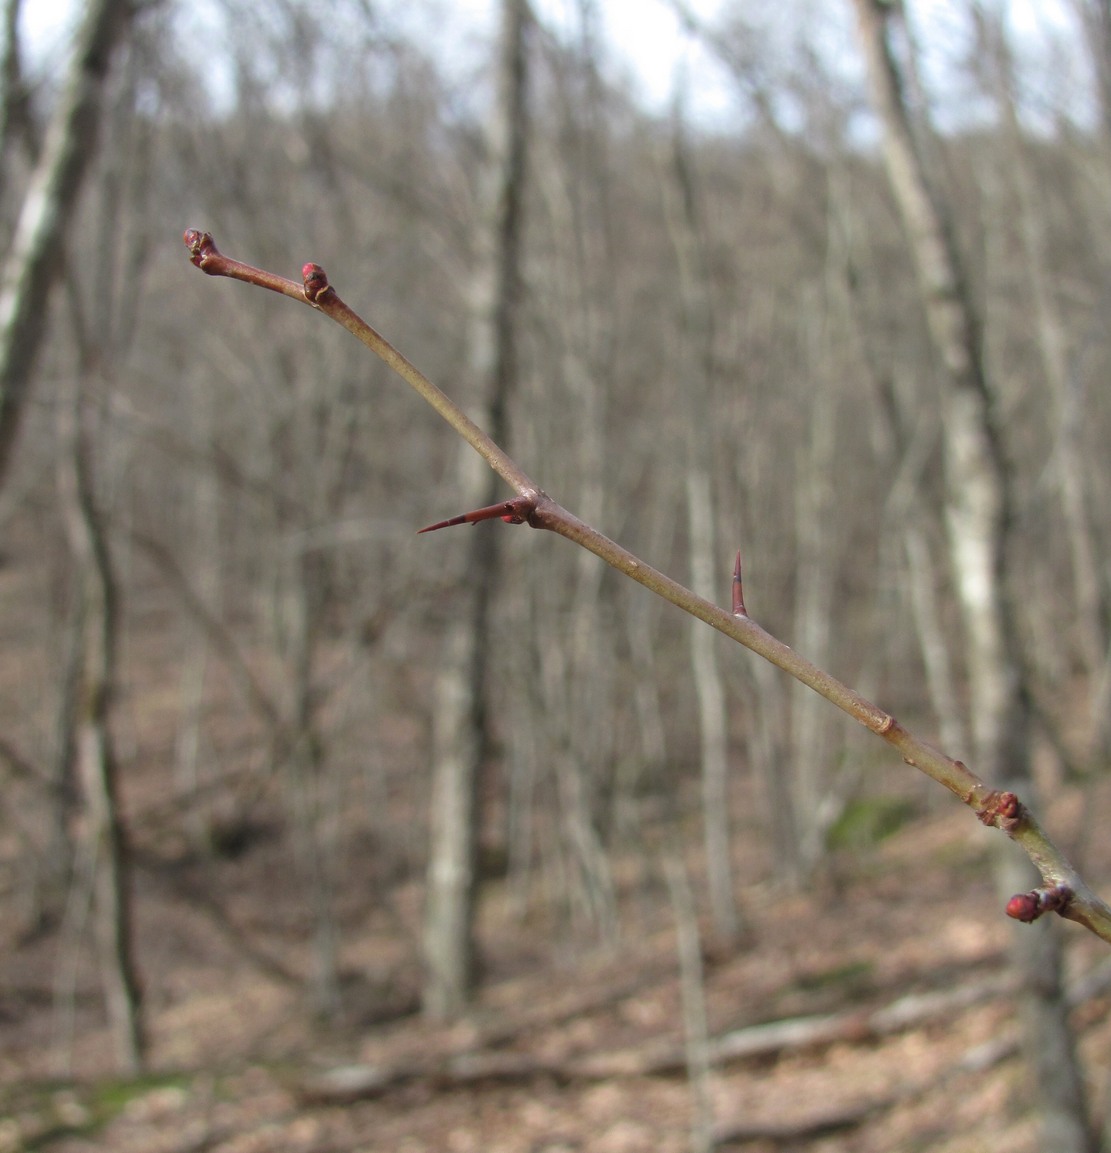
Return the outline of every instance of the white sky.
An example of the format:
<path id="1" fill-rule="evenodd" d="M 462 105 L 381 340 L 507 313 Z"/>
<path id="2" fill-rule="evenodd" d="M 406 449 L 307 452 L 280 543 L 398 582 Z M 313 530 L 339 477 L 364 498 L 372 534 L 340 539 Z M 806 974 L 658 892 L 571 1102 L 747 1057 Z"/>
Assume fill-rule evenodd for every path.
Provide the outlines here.
<path id="1" fill-rule="evenodd" d="M 68 0 L 39 0 L 39 2 L 23 6 L 21 10 L 21 20 L 23 36 L 39 46 L 54 41 L 66 27 L 73 4 Z"/>
<path id="2" fill-rule="evenodd" d="M 690 82 L 687 109 L 692 117 L 708 122 L 736 114 L 736 92 L 722 70 L 699 45 L 683 34 L 667 0 L 592 0 L 604 28 L 604 53 L 608 66 L 627 74 L 640 101 L 652 111 L 662 111 L 669 103 L 680 63 L 685 63 Z M 438 11 L 428 18 L 429 8 L 403 0 L 378 1 L 380 9 L 404 24 L 410 12 L 415 20 L 425 16 L 424 34 L 431 34 L 439 55 L 449 64 L 453 56 L 461 63 L 478 48 L 477 38 L 488 41 L 498 0 L 431 0 Z M 1043 51 L 1052 39 L 1059 41 L 1054 54 L 1038 56 L 1043 74 L 1049 59 L 1052 74 L 1044 82 L 1058 85 L 1064 80 L 1059 70 L 1082 69 L 1087 63 L 1076 60 L 1069 0 L 1000 0 L 1008 5 L 1017 49 L 1035 44 Z M 955 57 L 959 62 L 968 45 L 968 0 L 912 0 L 911 7 L 930 87 L 939 92 L 952 87 L 937 76 L 951 75 Z M 30 0 L 22 6 L 23 33 L 34 57 L 60 63 L 81 0 Z M 581 0 L 533 0 L 547 27 L 572 35 L 578 26 Z M 812 14 L 851 28 L 851 0 L 810 0 Z M 701 18 L 711 21 L 731 0 L 686 0 Z M 194 0 L 189 15 L 203 22 L 204 0 Z M 760 5 L 749 5 L 749 12 L 760 12 Z"/>
<path id="3" fill-rule="evenodd" d="M 637 94 L 649 107 L 658 108 L 667 104 L 671 97 L 676 67 L 685 55 L 689 66 L 704 64 L 715 70 L 700 47 L 684 34 L 669 4 L 660 0 L 600 0 L 598 7 L 605 30 L 608 53 L 630 72 Z M 554 26 L 573 27 L 576 22 L 577 0 L 537 0 L 537 7 L 544 18 Z M 689 7 L 701 18 L 711 22 L 726 0 L 688 0 Z"/>
<path id="4" fill-rule="evenodd" d="M 676 61 L 684 50 L 696 50 L 683 35 L 666 0 L 595 0 L 603 24 L 609 59 L 628 69 L 644 101 L 653 108 L 664 105 L 670 94 Z M 52 60 L 65 49 L 76 13 L 80 10 L 80 0 L 30 0 L 22 9 L 23 36 L 34 56 L 44 53 Z M 450 13 L 450 25 L 456 29 L 471 25 L 485 31 L 492 25 L 495 0 L 453 0 L 444 6 Z M 554 28 L 575 28 L 577 21 L 578 0 L 536 0 L 536 7 L 545 23 Z M 687 0 L 691 8 L 704 18 L 713 17 L 725 0 Z M 399 12 L 410 7 L 406 0 L 395 0 Z"/>

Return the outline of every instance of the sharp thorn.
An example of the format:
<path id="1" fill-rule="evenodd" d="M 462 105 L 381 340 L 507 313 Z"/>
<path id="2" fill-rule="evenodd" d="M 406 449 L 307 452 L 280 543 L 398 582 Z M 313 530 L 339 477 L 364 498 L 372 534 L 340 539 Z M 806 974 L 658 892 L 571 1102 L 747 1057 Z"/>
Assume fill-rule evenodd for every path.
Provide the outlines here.
<path id="1" fill-rule="evenodd" d="M 475 524 L 481 521 L 497 518 L 512 524 L 524 523 L 535 506 L 534 502 L 528 498 L 518 497 L 450 518 L 418 530 L 418 535 L 444 528 L 466 523 Z"/>
<path id="2" fill-rule="evenodd" d="M 744 603 L 743 594 L 741 559 L 741 552 L 737 551 L 732 586 L 732 612 L 734 616 L 748 616 Z"/>
<path id="3" fill-rule="evenodd" d="M 427 526 L 417 530 L 418 535 L 461 524 L 467 523 L 467 515 L 460 515 Z"/>

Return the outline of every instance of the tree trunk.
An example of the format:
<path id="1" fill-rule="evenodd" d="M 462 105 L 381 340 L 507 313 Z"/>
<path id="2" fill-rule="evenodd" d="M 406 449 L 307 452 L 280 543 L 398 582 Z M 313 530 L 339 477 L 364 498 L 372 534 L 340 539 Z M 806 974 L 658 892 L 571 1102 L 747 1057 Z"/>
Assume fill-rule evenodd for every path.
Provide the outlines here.
<path id="1" fill-rule="evenodd" d="M 485 596 L 471 589 L 460 594 L 462 615 L 450 623 L 443 647 L 436 693 L 433 739 L 434 760 L 430 823 L 430 847 L 423 940 L 425 972 L 422 1000 L 424 1012 L 435 1019 L 451 1018 L 464 1010 L 475 980 L 475 913 L 477 885 L 479 771 L 486 742 L 482 729 L 481 680 L 485 674 L 485 641 L 477 633 L 486 625 Z M 464 581 L 480 572 L 484 561 L 471 550 Z"/>
<path id="2" fill-rule="evenodd" d="M 1111 140 L 1111 0 L 1073 0 L 1073 5 L 1087 36 L 1089 51 L 1095 74 L 1100 128 L 1106 142 Z"/>
<path id="3" fill-rule="evenodd" d="M 8 167 L 17 143 L 21 143 L 25 156 L 33 162 L 38 154 L 38 145 L 31 110 L 29 88 L 24 78 L 19 27 L 23 0 L 6 0 L 3 16 L 4 30 L 4 44 L 3 55 L 0 59 L 0 160 L 0 206 L 7 191 Z"/>
<path id="4" fill-rule="evenodd" d="M 842 273 L 845 286 L 847 315 L 857 339 L 874 401 L 875 426 L 874 441 L 891 478 L 884 515 L 901 528 L 903 559 L 891 556 L 890 564 L 905 569 L 908 588 L 909 608 L 921 652 L 927 689 L 937 720 L 942 748 L 953 750 L 968 749 L 967 724 L 956 692 L 957 680 L 953 647 L 946 635 L 937 588 L 939 572 L 946 563 L 930 549 L 926 519 L 939 511 L 923 497 L 922 488 L 926 466 L 935 439 L 931 426 L 916 425 L 901 403 L 895 381 L 880 365 L 865 323 L 858 265 L 851 252 L 857 242 L 854 235 L 848 241 Z M 844 230 L 852 230 L 851 191 L 843 169 L 835 169 L 831 186 Z"/>
<path id="5" fill-rule="evenodd" d="M 704 452 L 705 433 L 712 426 L 715 365 L 712 293 L 704 250 L 698 201 L 684 141 L 682 122 L 677 112 L 672 149 L 672 182 L 664 181 L 664 190 L 675 189 L 664 201 L 677 261 L 681 312 L 681 329 L 685 342 L 688 416 L 685 459 L 688 545 L 692 590 L 711 601 L 721 589 L 720 575 L 722 566 L 715 539 L 715 505 L 710 464 Z M 742 926 L 735 894 L 731 863 L 727 721 L 725 694 L 713 633 L 692 620 L 690 631 L 690 663 L 697 701 L 700 740 L 703 830 L 707 880 L 714 931 L 722 943 L 733 943 L 740 935 Z"/>
<path id="6" fill-rule="evenodd" d="M 114 48 L 123 40 L 134 12 L 133 0 L 92 0 L 79 32 L 75 53 L 63 95 L 47 133 L 0 276 L 0 485 L 10 466 L 35 363 L 45 330 L 49 293 L 62 268 L 67 230 L 76 208 L 83 180 L 95 151 L 101 116 L 102 97 Z"/>
<path id="7" fill-rule="evenodd" d="M 836 582 L 832 552 L 836 528 L 835 473 L 836 397 L 831 387 L 819 385 L 810 410 L 808 437 L 798 451 L 795 486 L 796 581 L 794 633 L 798 647 L 817 663 L 828 666 L 833 642 Z M 845 805 L 830 777 L 829 711 L 815 694 L 794 683 L 788 689 L 790 723 L 788 728 L 790 777 L 802 878 L 809 879 L 817 873 L 826 849 L 826 833 Z M 823 301 L 810 297 L 809 324 L 816 325 L 813 314 L 826 307 Z M 817 366 L 821 352 L 815 348 L 812 361 Z M 806 343 L 817 344 L 821 338 L 812 335 Z"/>
<path id="8" fill-rule="evenodd" d="M 1052 458 L 1072 570 L 1075 634 L 1088 683 L 1094 687 L 1089 695 L 1094 754 L 1105 758 L 1111 747 L 1106 694 L 1100 688 L 1108 650 L 1108 609 L 1096 542 L 1088 510 L 1088 489 L 1083 444 L 1085 425 L 1082 389 L 1070 364 L 1068 330 L 1049 281 L 1050 249 L 1040 203 L 1040 191 L 1023 138 L 1015 90 L 1014 64 L 1003 16 L 978 10 L 986 86 L 999 107 L 1010 170 L 1008 182 L 1014 189 L 1018 203 L 1024 279 L 1029 287 L 1042 372 L 1054 420 L 1055 445 Z M 1107 6 L 1101 3 L 1100 21 L 1107 21 Z"/>
<path id="9" fill-rule="evenodd" d="M 485 703 L 490 605 L 499 566 L 498 525 L 481 525 L 471 536 L 466 565 L 457 588 L 439 670 L 433 736 L 433 775 L 429 860 L 423 939 L 425 969 L 423 1004 L 426 1014 L 439 1019 L 456 1015 L 464 1008 L 475 980 L 475 939 L 480 773 L 490 745 Z M 471 345 L 471 364 L 485 391 L 489 432 L 499 444 L 506 444 L 508 400 L 517 375 L 516 341 L 527 133 L 528 29 L 530 17 L 526 0 L 503 0 L 498 122 L 494 131 L 493 152 L 496 166 L 495 213 L 490 242 L 481 242 Z M 456 493 L 468 505 L 492 504 L 501 492 L 495 477 L 476 478 L 468 448 L 463 481 Z"/>
<path id="10" fill-rule="evenodd" d="M 121 1071 L 133 1075 L 142 1068 L 143 1048 L 139 985 L 134 961 L 128 851 L 116 797 L 116 767 L 109 721 L 115 671 L 116 586 L 108 545 L 94 492 L 90 435 L 84 426 L 80 386 L 75 382 L 69 395 L 59 405 L 59 441 L 58 489 L 76 585 L 78 669 L 72 744 L 75 777 L 80 796 L 80 851 L 85 863 L 79 871 L 91 880 L 93 928 L 99 970 L 118 1064 Z"/>
<path id="11" fill-rule="evenodd" d="M 334 910 L 336 882 L 336 785 L 328 771 L 325 738 L 319 725 L 317 699 L 320 690 L 315 677 L 322 622 L 327 606 L 326 577 L 311 554 L 291 558 L 288 588 L 282 622 L 288 636 L 286 657 L 291 694 L 291 742 L 287 766 L 288 800 L 292 814 L 295 854 L 312 920 L 311 959 L 308 989 L 312 1011 L 322 1019 L 336 1018 L 342 1006 L 338 962 L 339 933 Z"/>
<path id="12" fill-rule="evenodd" d="M 884 128 L 884 157 L 895 200 L 907 233 L 931 338 L 944 373 L 943 443 L 949 548 L 968 639 L 967 660 L 972 716 L 972 741 L 980 773 L 998 787 L 1015 788 L 1029 798 L 1033 785 L 1029 756 L 1031 721 L 1015 623 L 1005 588 L 1005 563 L 1010 522 L 1011 482 L 998 430 L 995 397 L 984 366 L 979 322 L 965 278 L 945 204 L 932 185 L 911 124 L 900 76 L 888 38 L 889 24 L 899 9 L 878 0 L 854 0 L 875 108 Z M 1023 979 L 1022 1001 L 1026 1043 L 1045 1146 L 1063 1153 L 1089 1153 L 1093 1147 L 1084 1100 L 1084 1090 L 1061 989 L 1059 944 L 1051 938 L 1057 927 L 1048 919 L 1033 927 L 1017 926 L 1013 942 L 1014 961 Z M 1029 868 L 1017 869 L 1017 850 L 1003 842 L 996 876 L 1008 893 L 1032 887 Z"/>

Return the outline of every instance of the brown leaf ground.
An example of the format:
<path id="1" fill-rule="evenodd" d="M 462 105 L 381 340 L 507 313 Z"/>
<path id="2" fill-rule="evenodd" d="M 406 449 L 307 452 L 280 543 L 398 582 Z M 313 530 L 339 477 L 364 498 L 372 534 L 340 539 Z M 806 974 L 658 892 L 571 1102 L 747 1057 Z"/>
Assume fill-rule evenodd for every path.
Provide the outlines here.
<path id="1" fill-rule="evenodd" d="M 617 857 L 620 914 L 617 940 L 605 944 L 535 900 L 520 906 L 505 879 L 489 883 L 480 918 L 486 978 L 470 1019 L 451 1027 L 431 1025 L 418 1014 L 419 851 L 399 854 L 379 826 L 348 838 L 338 910 L 343 934 L 344 1014 L 324 1027 L 305 1009 L 308 921 L 293 884 L 288 840 L 267 797 L 250 796 L 251 841 L 235 858 L 208 860 L 184 838 L 163 795 L 173 727 L 174 630 L 150 627 L 145 674 L 127 687 L 124 717 L 125 798 L 135 843 L 138 950 L 150 1030 L 150 1074 L 138 1081 L 117 1080 L 86 939 L 68 944 L 57 926 L 30 934 L 20 902 L 19 841 L 10 822 L 0 828 L 3 898 L 0 909 L 0 1151 L 152 1153 L 562 1153 L 681 1153 L 691 1148 L 692 1092 L 683 1071 L 591 1079 L 579 1075 L 589 1058 L 681 1050 L 682 1030 L 675 926 L 661 869 L 639 845 Z M 768 880 L 767 854 L 752 798 L 739 794 L 736 868 L 750 937 L 730 949 L 704 942 L 706 1011 L 711 1035 L 786 1018 L 884 1006 L 909 993 L 942 990 L 1003 974 L 1010 928 L 988 877 L 990 834 L 947 797 L 926 800 L 911 771 L 894 765 L 889 775 L 916 805 L 917 817 L 878 845 L 839 859 L 815 892 L 790 895 Z M 882 1039 L 858 1037 L 724 1065 L 712 1071 L 709 1094 L 718 1127 L 766 1134 L 734 1147 L 875 1153 L 928 1150 L 938 1153 L 1033 1153 L 1037 1146 L 1022 1063 L 1011 1056 L 976 1072 L 961 1065 L 971 1052 L 1018 1036 L 1013 1001 L 1003 997 Z M 417 1072 L 376 1098 L 345 1105 L 307 1105 L 298 1091 L 309 1075 L 349 1062 L 435 1070 L 439 1058 L 472 1051 L 544 1060 L 549 1071 L 517 1079 L 493 1076 L 463 1085 Z M 1096 816 L 1111 806 L 1111 789 L 1101 784 L 1058 790 L 1048 823 L 1078 853 L 1092 881 L 1108 891 L 1111 853 Z M 1101 1113 L 1111 1064 L 1110 994 L 1100 994 L 1074 1011 L 1094 1103 Z M 257 761 L 256 733 L 214 706 L 210 739 L 234 763 Z M 0 692 L 6 702 L 31 701 L 41 692 L 42 662 L 30 651 L 17 672 L 0 661 Z M 1107 960 L 1104 945 L 1065 925 L 1073 980 Z M 2 639 L 9 652 L 35 635 L 21 614 L 3 613 Z M 393 826 L 406 829 L 413 793 L 388 791 Z M 391 738 L 400 749 L 414 739 L 405 719 Z M 687 861 L 699 895 L 699 860 Z"/>
<path id="2" fill-rule="evenodd" d="M 609 947 L 528 948 L 503 890 L 488 898 L 482 923 L 490 976 L 469 1022 L 438 1028 L 409 1013 L 417 987 L 409 950 L 371 917 L 361 935 L 348 925 L 348 1020 L 327 1030 L 307 1018 L 300 988 L 261 973 L 225 943 L 202 914 L 140 872 L 140 934 L 152 1035 L 152 1073 L 138 1084 L 102 1076 L 111 1059 L 90 972 L 80 972 L 71 1041 L 60 1044 L 52 1002 L 53 938 L 26 943 L 4 958 L 1 1152 L 45 1148 L 63 1153 L 113 1149 L 122 1153 L 316 1153 L 364 1150 L 441 1153 L 594 1150 L 604 1153 L 679 1153 L 690 1148 L 691 1092 L 682 1073 L 576 1081 L 576 1063 L 603 1052 L 643 1051 L 682 1040 L 674 929 L 664 900 L 628 900 L 620 939 Z M 964 813 L 946 811 L 915 824 L 869 853 L 838 896 L 784 896 L 768 884 L 743 890 L 753 941 L 735 950 L 707 949 L 705 1004 L 713 1035 L 775 1019 L 887 1004 L 908 992 L 942 989 L 1002 971 L 1008 927 L 982 874 L 987 838 Z M 752 1140 L 746 1149 L 1029 1151 L 1036 1147 L 1021 1064 L 1012 1058 L 982 1072 L 950 1076 L 966 1053 L 1015 1033 L 1013 1006 L 1005 997 L 883 1040 L 846 1041 L 731 1065 L 713 1071 L 710 1092 L 718 1125 L 793 1129 L 864 1106 L 875 1107 L 860 1123 L 791 1141 Z M 306 1106 L 296 1092 L 305 1075 L 341 1062 L 432 1065 L 435 1056 L 477 1048 L 544 1057 L 568 1073 L 450 1087 L 418 1076 L 374 1099 L 342 1106 Z M 1111 1045 L 1106 996 L 1076 1010 L 1092 1087 L 1101 1090 Z M 272 864 L 262 849 L 238 864 L 241 887 L 228 898 L 241 926 L 268 920 L 257 886 Z M 295 917 L 267 928 L 267 944 L 295 972 L 304 963 Z M 1083 972 L 1103 960 L 1102 948 L 1069 926 L 1071 970 Z M 394 892 L 395 917 L 415 929 L 418 887 L 411 881 Z M 68 1053 L 71 1073 L 57 1078 L 58 1052 Z M 649 878 L 646 892 L 660 896 L 659 881 Z"/>

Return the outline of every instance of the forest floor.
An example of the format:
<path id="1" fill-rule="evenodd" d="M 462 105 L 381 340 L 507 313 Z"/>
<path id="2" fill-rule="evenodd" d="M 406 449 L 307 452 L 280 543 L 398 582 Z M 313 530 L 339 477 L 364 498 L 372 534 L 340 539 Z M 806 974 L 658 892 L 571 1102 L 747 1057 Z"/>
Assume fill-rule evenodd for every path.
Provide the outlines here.
<path id="1" fill-rule="evenodd" d="M 691 1148 L 696 1095 L 685 1064 L 682 999 L 672 907 L 659 877 L 632 877 L 619 939 L 606 946 L 550 948 L 542 925 L 522 923 L 496 883 L 483 908 L 483 951 L 490 960 L 474 1013 L 462 1025 L 435 1027 L 415 1014 L 417 980 L 399 923 L 414 931 L 420 898 L 415 880 L 401 884 L 362 927 L 346 923 L 344 1024 L 324 1027 L 305 1013 L 303 989 L 278 972 L 268 973 L 179 885 L 166 886 L 149 865 L 139 869 L 140 942 L 151 1034 L 151 1072 L 137 1081 L 103 1076 L 112 1058 L 90 973 L 81 973 L 68 1027 L 53 1007 L 57 969 L 53 936 L 24 942 L 0 962 L 0 1151 L 159 1153 L 344 1153 L 362 1150 L 443 1153 L 586 1150 L 602 1153 L 682 1153 Z M 1028 1087 L 1014 1049 L 1018 1025 L 1003 962 L 1010 928 L 987 880 L 987 839 L 966 812 L 946 804 L 868 851 L 825 895 L 786 895 L 767 885 L 742 888 L 751 938 L 732 949 L 703 945 L 705 1012 L 710 1039 L 725 1039 L 705 1081 L 703 1103 L 721 1148 L 842 1150 L 1035 1151 Z M 297 925 L 282 914 L 270 879 L 282 865 L 262 844 L 236 861 L 234 883 L 223 888 L 228 917 L 296 972 L 304 960 Z M 1105 1089 L 1111 1053 L 1111 992 L 1101 987 L 1074 1010 L 1093 1091 Z M 1068 925 L 1070 979 L 1079 981 L 1106 963 L 1100 944 Z M 1078 823 L 1081 806 L 1062 801 L 1054 824 Z M 68 1075 L 56 1072 L 59 1051 L 69 1060 Z M 774 1022 L 793 1022 L 791 1029 L 755 1031 Z M 336 1070 L 361 1083 L 345 1088 Z"/>
<path id="2" fill-rule="evenodd" d="M 928 1150 L 944 1153 L 1034 1153 L 1037 1145 L 1005 952 L 1013 929 L 991 884 L 990 855 L 998 835 L 981 828 L 969 812 L 896 763 L 882 778 L 884 792 L 910 801 L 915 816 L 878 842 L 836 855 L 812 892 L 790 894 L 772 881 L 753 798 L 738 797 L 736 877 L 748 933 L 727 948 L 699 921 L 709 1071 L 692 1077 L 699 1050 L 684 1043 L 684 992 L 677 945 L 682 903 L 673 901 L 659 856 L 635 844 L 616 857 L 617 929 L 609 941 L 520 897 L 507 877 L 487 882 L 480 915 L 483 982 L 471 1015 L 455 1025 L 434 1025 L 418 1015 L 420 876 L 415 857 L 402 869 L 371 835 L 349 839 L 337 909 L 342 938 L 342 1012 L 325 1025 L 306 1009 L 309 923 L 301 902 L 290 899 L 290 839 L 260 815 L 239 850 L 217 858 L 193 850 L 165 815 L 166 713 L 154 694 L 135 711 L 164 736 L 154 751 L 140 726 L 132 736 L 124 787 L 135 853 L 136 933 L 149 1033 L 149 1072 L 136 1080 L 111 1075 L 114 1060 L 86 940 L 53 927 L 32 934 L 20 920 L 18 870 L 10 830 L 0 842 L 0 1152 L 113 1153 L 562 1153 L 687 1153 L 698 1118 L 720 1148 L 872 1152 Z M 1102 1115 L 1111 1072 L 1111 966 L 1105 946 L 1073 925 L 1063 925 L 1076 1025 L 1096 1113 Z M 1091 814 L 1110 810 L 1111 783 L 1057 787 L 1043 816 L 1100 889 L 1111 885 L 1111 843 Z M 698 854 L 685 861 L 698 900 L 703 892 Z M 174 679 L 159 668 L 144 683 L 152 694 Z M 699 825 L 693 816 L 683 840 L 697 846 Z"/>

